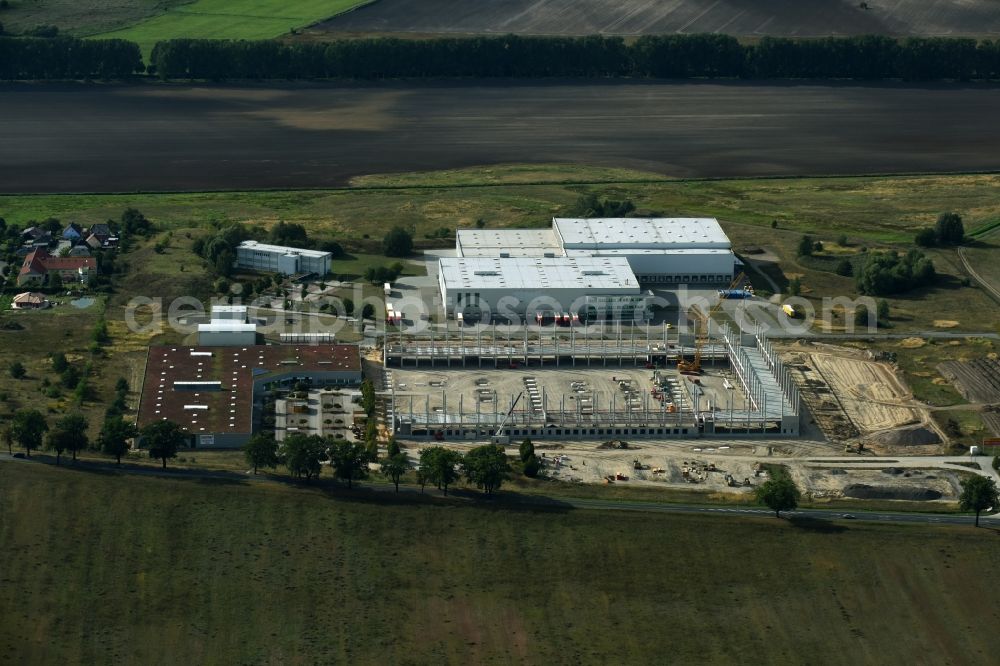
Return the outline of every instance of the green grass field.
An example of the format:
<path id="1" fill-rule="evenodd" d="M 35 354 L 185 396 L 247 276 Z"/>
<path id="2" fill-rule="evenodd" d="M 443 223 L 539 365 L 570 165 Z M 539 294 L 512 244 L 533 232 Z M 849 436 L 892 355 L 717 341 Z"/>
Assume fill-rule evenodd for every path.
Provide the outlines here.
<path id="1" fill-rule="evenodd" d="M 982 574 L 1000 566 L 993 530 L 891 526 L 857 523 L 848 526 L 792 525 L 788 521 L 613 512 L 521 511 L 356 499 L 346 493 L 247 484 L 169 480 L 87 472 L 0 462 L 0 558 L 5 563 L 0 574 L 0 658 L 9 663 L 530 663 L 736 663 L 752 658 L 755 663 L 987 663 L 1000 647 L 1000 636 L 989 628 L 1000 616 L 1000 599 L 983 587 Z"/>
<path id="2" fill-rule="evenodd" d="M 294 2 L 284 2 L 280 0 L 195 0 L 191 2 L 167 7 L 164 12 L 125 28 L 99 34 L 94 36 L 128 39 L 139 43 L 147 58 L 156 41 L 177 38 L 220 39 L 263 39 L 274 38 L 343 12 L 368 0 L 298 0 Z"/>
<path id="3" fill-rule="evenodd" d="M 6 32 L 17 33 L 42 25 L 56 25 L 62 32 L 77 36 L 85 36 L 117 29 L 140 22 L 158 15 L 170 7 L 182 4 L 191 0 L 115 0 L 111 2 L 100 0 L 9 0 L 9 7 L 0 12 L 0 17 Z"/>

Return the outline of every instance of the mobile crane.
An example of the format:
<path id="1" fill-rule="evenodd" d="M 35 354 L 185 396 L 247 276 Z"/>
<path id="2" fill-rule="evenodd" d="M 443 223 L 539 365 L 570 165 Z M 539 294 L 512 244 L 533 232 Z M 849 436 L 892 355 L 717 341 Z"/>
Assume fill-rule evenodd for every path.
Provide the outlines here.
<path id="1" fill-rule="evenodd" d="M 693 359 L 689 361 L 683 357 L 683 350 L 678 361 L 678 372 L 682 374 L 701 374 L 701 363 L 702 349 L 709 339 L 709 323 L 712 317 L 722 306 L 724 299 L 720 298 L 718 302 L 713 306 L 707 315 L 703 314 L 697 306 L 691 306 L 690 311 L 697 318 L 696 331 L 695 350 Z M 746 276 L 742 271 L 730 284 L 726 291 L 736 289 Z M 698 329 L 702 329 L 703 335 L 698 335 Z"/>

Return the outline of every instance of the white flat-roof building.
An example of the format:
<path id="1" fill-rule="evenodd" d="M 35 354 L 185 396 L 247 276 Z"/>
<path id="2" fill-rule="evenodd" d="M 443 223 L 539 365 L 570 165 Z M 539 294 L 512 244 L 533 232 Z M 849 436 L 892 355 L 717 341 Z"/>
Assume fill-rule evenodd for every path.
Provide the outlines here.
<path id="1" fill-rule="evenodd" d="M 242 242 L 237 248 L 237 268 L 266 272 L 274 272 L 290 275 L 305 273 L 315 273 L 323 276 L 330 272 L 332 253 L 326 252 L 266 244 L 251 240 Z"/>
<path id="2" fill-rule="evenodd" d="M 248 306 L 244 305 L 213 305 L 211 311 L 211 320 L 227 320 L 244 322 L 248 321 Z"/>
<path id="3" fill-rule="evenodd" d="M 558 238 L 561 246 L 567 249 L 590 249 L 594 250 L 619 249 L 731 249 L 731 243 L 715 218 L 553 218 L 553 232 Z"/>
<path id="4" fill-rule="evenodd" d="M 563 249 L 552 229 L 459 229 L 456 235 L 456 243 L 457 255 L 461 257 L 550 257 L 563 256 Z"/>
<path id="5" fill-rule="evenodd" d="M 256 344 L 256 324 L 232 320 L 213 320 L 208 323 L 198 324 L 198 346 L 250 346 Z"/>
<path id="6" fill-rule="evenodd" d="M 616 319 L 620 318 L 645 317 L 648 294 L 641 288 L 626 259 L 618 257 L 458 257 L 440 259 L 439 285 L 448 315 L 470 320 L 477 320 L 549 317 L 569 317 Z"/>
<path id="7" fill-rule="evenodd" d="M 198 325 L 198 346 L 247 346 L 256 344 L 256 325 L 248 322 L 248 307 L 244 305 L 213 305 L 211 312 L 211 318 L 209 322 Z"/>
<path id="8" fill-rule="evenodd" d="M 640 283 L 730 283 L 739 263 L 732 251 L 731 243 L 715 218 L 554 218 L 550 229 L 459 230 L 456 237 L 456 252 L 458 257 L 539 257 L 550 258 L 619 257 L 627 260 Z"/>

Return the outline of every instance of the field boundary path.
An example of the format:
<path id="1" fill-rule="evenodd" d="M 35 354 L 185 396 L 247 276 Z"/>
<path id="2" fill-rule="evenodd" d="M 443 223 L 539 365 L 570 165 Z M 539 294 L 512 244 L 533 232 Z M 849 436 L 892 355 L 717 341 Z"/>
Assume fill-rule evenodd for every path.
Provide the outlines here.
<path id="1" fill-rule="evenodd" d="M 716 506 L 680 503 L 553 497 L 505 492 L 491 499 L 473 491 L 455 490 L 445 497 L 423 492 L 415 487 L 401 486 L 399 494 L 395 493 L 392 485 L 354 483 L 356 490 L 350 492 L 328 479 L 323 479 L 307 484 L 291 479 L 209 470 L 171 469 L 165 470 L 155 467 L 144 467 L 126 464 L 120 467 L 111 464 L 78 461 L 74 467 L 91 471 L 179 479 L 193 479 L 289 485 L 342 492 L 344 498 L 364 499 L 393 498 L 403 501 L 446 501 L 460 503 L 502 504 L 512 508 L 563 510 L 579 509 L 757 517 L 773 515 L 773 511 L 755 506 Z M 782 516 L 832 521 L 856 519 L 893 523 L 967 525 L 971 523 L 971 516 L 958 514 L 852 510 L 848 512 L 841 510 L 802 509 L 783 513 Z M 0 462 L 15 464 L 43 464 L 55 466 L 55 457 L 37 453 L 30 459 L 16 459 L 7 453 L 0 453 Z M 981 516 L 980 521 L 1000 523 L 1000 514 Z M 811 462 L 836 464 L 839 458 L 821 458 Z M 893 457 L 893 465 L 907 465 L 909 459 Z M 996 479 L 997 473 L 990 468 L 985 475 Z M 64 463 L 65 467 L 73 469 L 71 463 Z M 934 458 L 917 458 L 926 462 Z M 951 459 L 942 458 L 941 465 Z"/>
<path id="2" fill-rule="evenodd" d="M 966 255 L 964 246 L 958 246 L 957 253 L 964 268 L 975 282 L 981 287 L 1000 305 L 1000 290 L 983 277 L 973 268 Z M 991 236 L 996 235 L 997 229 L 981 236 L 984 238 Z"/>

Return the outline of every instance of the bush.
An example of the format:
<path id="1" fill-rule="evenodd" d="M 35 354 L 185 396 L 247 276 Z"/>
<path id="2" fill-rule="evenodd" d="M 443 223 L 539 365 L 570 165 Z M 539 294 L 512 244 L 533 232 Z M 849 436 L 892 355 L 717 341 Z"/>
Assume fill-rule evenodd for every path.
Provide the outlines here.
<path id="1" fill-rule="evenodd" d="M 62 352 L 55 352 L 51 357 L 52 366 L 54 371 L 59 374 L 63 373 L 68 368 L 68 362 L 65 356 Z"/>
<path id="2" fill-rule="evenodd" d="M 535 457 L 535 452 L 533 444 L 530 439 L 525 439 L 519 446 L 519 456 L 522 462 L 526 462 L 530 458 Z"/>
<path id="3" fill-rule="evenodd" d="M 60 374 L 60 381 L 63 387 L 71 390 L 77 387 L 81 378 L 81 372 L 73 366 L 69 366 Z"/>
<path id="4" fill-rule="evenodd" d="M 841 234 L 837 240 L 837 244 L 841 247 L 849 247 L 849 242 L 847 234 Z"/>
<path id="5" fill-rule="evenodd" d="M 339 242 L 329 240 L 321 243 L 319 247 L 320 250 L 331 253 L 333 258 L 341 258 L 344 254 L 344 250 L 342 246 Z"/>
<path id="6" fill-rule="evenodd" d="M 412 253 L 413 247 L 413 241 L 412 234 L 407 230 L 402 227 L 397 226 L 390 230 L 383 239 L 383 253 L 389 257 L 407 257 Z"/>
<path id="7" fill-rule="evenodd" d="M 869 327 L 872 323 L 876 323 L 871 321 L 871 314 L 866 305 L 861 305 L 856 308 L 854 316 L 854 322 L 855 326 Z"/>
<path id="8" fill-rule="evenodd" d="M 863 295 L 882 296 L 900 293 L 932 283 L 937 276 L 932 261 L 918 250 L 912 250 L 905 255 L 901 255 L 894 251 L 890 252 L 868 253 L 864 263 L 856 275 L 857 290 Z"/>
<path id="9" fill-rule="evenodd" d="M 801 293 L 801 282 L 800 278 L 796 277 L 789 280 L 787 288 L 788 294 L 791 296 L 799 296 Z"/>
<path id="10" fill-rule="evenodd" d="M 853 275 L 853 265 L 851 261 L 847 259 L 842 259 L 837 265 L 835 271 L 837 275 L 849 277 Z"/>
<path id="11" fill-rule="evenodd" d="M 811 236 L 805 234 L 800 240 L 797 249 L 797 256 L 811 256 L 815 248 L 815 244 Z"/>
<path id="12" fill-rule="evenodd" d="M 880 299 L 877 304 L 877 325 L 882 326 L 886 325 L 890 318 L 890 306 L 887 300 L 883 299 Z"/>
<path id="13" fill-rule="evenodd" d="M 27 373 L 24 365 L 19 361 L 15 361 L 10 364 L 9 369 L 9 373 L 12 378 L 17 379 L 21 379 L 25 377 Z"/>
<path id="14" fill-rule="evenodd" d="M 524 460 L 523 469 L 524 475 L 530 478 L 537 478 L 541 469 L 541 464 L 537 457 L 531 454 L 525 462 Z"/>
<path id="15" fill-rule="evenodd" d="M 918 231 L 914 239 L 914 241 L 917 246 L 926 248 L 935 246 L 937 243 L 937 234 L 934 228 L 927 227 Z"/>
<path id="16" fill-rule="evenodd" d="M 620 201 L 607 199 L 600 200 L 596 194 L 588 194 L 580 197 L 570 212 L 570 216 L 583 217 L 626 217 L 635 211 L 635 205 L 629 200 Z"/>

